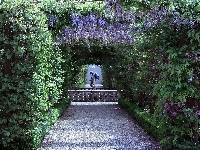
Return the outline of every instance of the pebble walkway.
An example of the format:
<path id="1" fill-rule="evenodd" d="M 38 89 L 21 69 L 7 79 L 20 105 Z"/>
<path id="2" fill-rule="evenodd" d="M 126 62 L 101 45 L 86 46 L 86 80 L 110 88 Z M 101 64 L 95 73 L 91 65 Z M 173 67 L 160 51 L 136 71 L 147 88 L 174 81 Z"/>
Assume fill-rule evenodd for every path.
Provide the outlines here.
<path id="1" fill-rule="evenodd" d="M 64 113 L 58 120 L 51 128 L 50 132 L 46 135 L 41 144 L 38 150 L 161 150 L 159 144 L 151 137 L 132 119 L 130 115 L 120 108 L 117 102 L 72 102 L 68 109 Z"/>

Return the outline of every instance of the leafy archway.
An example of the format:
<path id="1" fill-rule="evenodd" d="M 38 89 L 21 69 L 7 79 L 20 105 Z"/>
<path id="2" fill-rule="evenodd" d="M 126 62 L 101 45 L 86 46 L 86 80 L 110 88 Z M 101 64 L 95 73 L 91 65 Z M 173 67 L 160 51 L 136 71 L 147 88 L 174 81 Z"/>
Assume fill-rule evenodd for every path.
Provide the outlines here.
<path id="1" fill-rule="evenodd" d="M 162 142 L 167 145 L 174 142 L 173 146 L 177 147 L 181 143 L 186 141 L 192 146 L 190 138 L 197 143 L 199 138 L 198 132 L 199 104 L 199 96 L 198 92 L 199 88 L 199 53 L 197 52 L 199 40 L 199 19 L 198 15 L 199 11 L 199 5 L 197 1 L 192 2 L 186 1 L 176 1 L 144 2 L 135 1 L 134 6 L 124 10 L 118 2 L 111 0 L 106 4 L 106 10 L 110 10 L 109 14 L 102 11 L 101 18 L 94 13 L 71 14 L 72 24 L 72 28 L 65 27 L 63 36 L 58 37 L 61 43 L 73 44 L 74 41 L 82 42 L 88 49 L 93 45 L 99 45 L 100 48 L 103 45 L 114 47 L 115 62 L 111 65 L 107 65 L 111 63 L 104 64 L 107 75 L 112 73 L 112 77 L 107 78 L 114 78 L 118 89 L 124 89 L 122 95 L 135 103 L 142 108 L 149 108 L 152 115 L 156 108 L 160 113 L 163 109 L 167 117 L 162 117 L 171 123 L 161 124 L 166 127 L 166 132 L 171 129 L 166 126 L 172 126 L 178 130 L 171 132 L 172 136 L 169 136 L 163 137 Z M 188 129 L 184 128 L 185 133 L 178 129 L 183 119 Z M 192 121 L 191 117 L 187 119 L 188 113 L 197 121 Z M 99 27 L 104 31 L 106 32 L 99 32 Z M 125 54 L 119 60 L 121 53 Z M 188 134 L 192 132 L 193 138 Z M 171 137 L 178 134 L 182 136 Z M 89 26 L 90 31 L 84 25 Z M 71 38 L 71 34 L 76 36 Z M 126 4 L 131 1 L 125 1 Z M 89 34 L 89 38 L 85 35 Z M 100 41 L 98 38 L 100 33 Z M 179 122 L 178 125 L 174 121 Z M 166 140 L 166 138 L 171 140 Z"/>
<path id="2" fill-rule="evenodd" d="M 199 112 L 199 80 L 200 76 L 199 69 L 199 39 L 199 5 L 198 1 L 162 1 L 158 2 L 154 1 L 149 1 L 143 2 L 134 0 L 134 5 L 128 5 L 128 7 L 122 7 L 122 3 L 129 4 L 133 2 L 132 0 L 119 3 L 114 0 L 108 0 L 105 11 L 100 9 L 93 9 L 88 12 L 86 8 L 81 14 L 76 14 L 81 11 L 74 9 L 67 13 L 71 18 L 71 26 L 62 28 L 59 32 L 61 36 L 56 37 L 61 42 L 59 43 L 73 45 L 74 43 L 80 43 L 85 46 L 83 53 L 79 51 L 74 56 L 74 58 L 79 57 L 85 53 L 85 57 L 83 61 L 89 56 L 89 58 L 102 61 L 103 56 L 109 56 L 103 65 L 105 74 L 108 80 L 113 80 L 118 89 L 123 89 L 122 95 L 143 109 L 149 109 L 150 113 L 154 115 L 155 111 L 159 114 L 164 112 L 161 120 L 167 119 L 168 122 L 163 121 L 159 126 L 164 128 L 164 135 L 161 139 L 161 143 L 171 149 L 179 147 L 183 148 L 186 144 L 183 143 L 188 143 L 187 147 L 197 144 L 199 140 L 198 128 Z M 179 129 L 183 121 L 186 127 Z M 91 51 L 87 53 L 91 47 L 93 47 Z M 103 46 L 107 47 L 105 52 Z M 170 130 L 171 135 L 167 135 Z M 110 58 L 114 58 L 112 61 Z"/>

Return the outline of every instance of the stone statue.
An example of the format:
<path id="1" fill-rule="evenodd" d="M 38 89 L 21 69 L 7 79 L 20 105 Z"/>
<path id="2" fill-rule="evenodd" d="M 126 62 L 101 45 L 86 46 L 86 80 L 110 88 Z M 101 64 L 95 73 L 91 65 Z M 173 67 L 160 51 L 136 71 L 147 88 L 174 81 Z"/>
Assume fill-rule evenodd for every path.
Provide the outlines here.
<path id="1" fill-rule="evenodd" d="M 90 81 L 90 86 L 94 89 L 96 89 L 95 85 L 95 81 L 98 79 L 99 81 L 99 75 L 95 72 L 94 74 L 91 70 L 90 73 L 91 77 L 89 81 Z"/>

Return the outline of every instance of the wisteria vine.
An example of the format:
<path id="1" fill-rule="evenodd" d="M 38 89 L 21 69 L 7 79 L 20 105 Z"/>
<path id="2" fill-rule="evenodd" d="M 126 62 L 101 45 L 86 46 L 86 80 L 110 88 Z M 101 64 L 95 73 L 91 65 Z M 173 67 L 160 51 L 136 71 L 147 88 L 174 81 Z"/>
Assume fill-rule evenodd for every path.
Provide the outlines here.
<path id="1" fill-rule="evenodd" d="M 66 26 L 61 32 L 60 30 L 61 36 L 56 37 L 57 38 L 61 44 L 71 44 L 74 42 L 82 41 L 88 43 L 89 48 L 92 43 L 92 41 L 99 41 L 99 46 L 104 45 L 109 45 L 114 43 L 117 44 L 129 44 L 129 45 L 133 44 L 134 38 L 130 28 L 129 23 L 125 22 L 115 21 L 111 18 L 110 19 L 91 13 L 85 16 L 81 15 L 80 13 L 78 14 L 72 12 L 70 16 L 71 22 L 72 27 Z M 109 0 L 106 5 L 106 11 L 113 9 L 115 10 L 115 15 L 109 17 L 114 17 L 115 19 L 118 18 L 113 16 L 121 16 L 122 12 L 122 8 L 121 5 L 114 0 Z M 58 21 L 58 17 L 54 16 L 56 15 L 51 15 L 49 21 L 49 26 L 53 27 Z M 123 18 L 126 19 L 126 17 Z"/>
<path id="2" fill-rule="evenodd" d="M 184 25 L 193 28 L 198 24 L 200 24 L 200 18 L 189 18 L 185 17 L 175 10 L 173 9 L 169 10 L 169 9 L 163 6 L 163 7 L 156 6 L 150 10 L 146 13 L 139 13 L 127 11 L 123 10 L 121 5 L 115 0 L 108 0 L 105 7 L 106 10 L 106 14 L 113 14 L 110 12 L 114 11 L 113 15 L 106 17 L 96 15 L 92 13 L 88 14 L 89 15 L 84 16 L 80 14 L 76 14 L 72 12 L 70 18 L 71 16 L 72 27 L 66 26 L 61 32 L 61 36 L 58 37 L 59 42 L 62 44 L 72 44 L 73 42 L 84 41 L 90 45 L 94 40 L 99 42 L 100 45 L 107 45 L 115 43 L 122 44 L 128 44 L 132 45 L 134 40 L 138 38 L 134 37 L 135 33 L 139 34 L 144 31 L 149 30 L 153 28 L 157 28 L 164 21 L 168 23 L 178 31 L 180 27 Z M 57 16 L 51 14 L 49 21 L 50 26 L 53 27 L 59 20 Z M 140 19 L 139 23 L 137 23 L 136 18 Z"/>

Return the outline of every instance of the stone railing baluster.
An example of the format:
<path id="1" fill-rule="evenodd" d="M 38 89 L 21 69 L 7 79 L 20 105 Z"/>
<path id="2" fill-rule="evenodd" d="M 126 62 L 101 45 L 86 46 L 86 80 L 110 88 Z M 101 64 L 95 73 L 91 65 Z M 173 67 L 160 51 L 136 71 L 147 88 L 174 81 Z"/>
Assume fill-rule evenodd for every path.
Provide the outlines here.
<path id="1" fill-rule="evenodd" d="M 117 90 L 98 89 L 98 90 L 81 89 L 78 89 L 74 90 L 68 90 L 68 95 L 71 100 L 71 101 L 78 102 L 91 102 L 95 101 L 106 102 L 112 102 L 116 101 L 117 103 L 119 96 L 119 94 Z"/>

